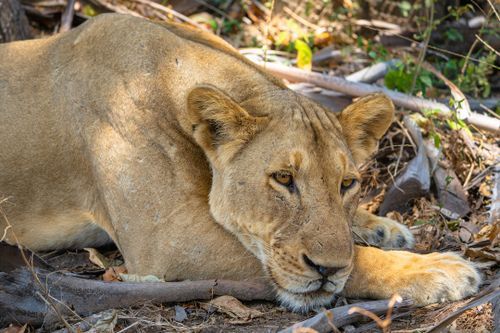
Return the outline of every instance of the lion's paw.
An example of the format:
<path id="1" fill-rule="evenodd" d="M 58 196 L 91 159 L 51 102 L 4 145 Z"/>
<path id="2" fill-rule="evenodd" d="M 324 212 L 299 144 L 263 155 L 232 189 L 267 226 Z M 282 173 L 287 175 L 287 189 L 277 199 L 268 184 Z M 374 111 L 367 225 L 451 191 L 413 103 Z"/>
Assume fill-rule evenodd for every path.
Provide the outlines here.
<path id="1" fill-rule="evenodd" d="M 454 253 L 432 253 L 425 255 L 418 255 L 414 254 L 409 257 L 400 278 L 402 284 L 400 292 L 401 296 L 410 298 L 419 306 L 440 302 L 460 300 L 477 292 L 481 279 L 480 275 L 472 264 Z"/>
<path id="2" fill-rule="evenodd" d="M 372 216 L 369 222 L 362 226 L 353 226 L 353 231 L 355 235 L 355 239 L 359 237 L 358 243 L 362 244 L 365 241 L 372 245 L 387 248 L 405 248 L 410 249 L 414 247 L 415 241 L 412 233 L 406 226 L 393 220 L 383 217 Z"/>

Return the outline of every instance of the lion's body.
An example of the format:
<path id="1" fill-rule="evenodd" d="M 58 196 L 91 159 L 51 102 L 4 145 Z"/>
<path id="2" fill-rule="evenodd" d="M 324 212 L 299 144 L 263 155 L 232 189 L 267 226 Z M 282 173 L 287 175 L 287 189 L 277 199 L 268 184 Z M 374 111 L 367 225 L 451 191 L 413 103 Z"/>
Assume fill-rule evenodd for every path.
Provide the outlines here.
<path id="1" fill-rule="evenodd" d="M 218 196 L 239 198 L 233 206 L 247 206 L 262 194 L 244 190 L 245 180 L 238 181 L 238 171 L 252 175 L 252 165 L 265 155 L 263 148 L 282 149 L 276 138 L 287 137 L 288 125 L 281 129 L 265 117 L 278 117 L 282 104 L 297 103 L 307 110 L 319 108 L 288 90 L 278 81 L 242 58 L 227 45 L 217 39 L 175 26 L 165 26 L 125 16 L 106 15 L 68 33 L 47 39 L 3 45 L 0 49 L 0 193 L 8 199 L 1 206 L 13 228 L 6 233 L 9 243 L 18 242 L 34 250 L 98 246 L 112 239 L 123 253 L 128 269 L 134 273 L 160 275 L 168 280 L 218 278 L 249 279 L 269 276 L 269 268 L 262 269 L 268 250 L 247 239 L 249 234 L 278 248 L 277 241 L 270 239 L 279 227 L 267 221 L 281 218 L 280 212 L 261 204 L 243 213 L 228 211 L 226 202 Z M 420 271 L 411 271 L 408 265 L 425 257 L 408 254 L 407 268 L 401 261 L 385 267 L 368 267 L 371 259 L 391 257 L 391 252 L 356 247 L 354 255 L 347 219 L 353 220 L 357 196 L 333 197 L 323 205 L 321 199 L 330 195 L 319 186 L 314 194 L 302 193 L 302 200 L 318 203 L 314 210 L 291 205 L 313 229 L 315 216 L 330 220 L 333 209 L 342 217 L 331 224 L 330 232 L 314 235 L 319 242 L 309 245 L 297 228 L 305 250 L 284 247 L 283 251 L 306 253 L 320 266 L 342 267 L 348 274 L 354 265 L 352 279 L 357 285 L 347 285 L 348 294 L 375 297 L 386 297 L 396 290 L 417 298 L 415 288 L 406 288 L 409 279 L 394 280 L 394 269 L 413 277 Z M 226 142 L 224 154 L 212 149 L 216 142 L 205 144 L 204 131 L 221 129 L 209 122 L 203 125 L 204 114 L 193 115 L 186 101 L 197 86 L 210 83 L 254 115 L 243 114 L 252 124 L 244 134 L 251 137 L 265 126 L 278 128 L 268 135 L 265 130 L 250 144 L 246 137 L 236 140 L 240 145 L 232 147 Z M 341 165 L 348 169 L 364 150 L 357 152 L 346 133 L 349 153 L 336 118 L 314 110 L 320 119 L 320 125 L 313 123 L 314 140 L 333 164 L 315 172 L 322 172 L 321 179 L 338 179 Z M 457 294 L 446 298 L 455 299 L 471 293 L 477 288 L 478 274 L 461 259 L 455 258 L 464 276 L 456 276 L 446 270 L 424 280 L 456 280 Z M 305 168 L 311 145 L 306 136 L 292 136 L 297 148 L 291 155 Z M 368 236 L 376 232 L 374 224 L 392 223 L 358 212 L 354 227 L 366 228 Z M 208 108 L 203 103 L 215 94 L 207 87 L 190 105 L 194 108 Z M 221 185 L 216 184 L 219 166 L 230 161 L 236 165 L 229 176 L 220 177 Z M 291 260 L 303 263 L 301 257 L 288 257 L 294 274 L 305 274 L 304 268 Z M 442 296 L 429 291 L 423 291 L 422 304 Z M 359 285 L 377 279 L 377 289 Z M 463 281 L 468 275 L 476 279 L 469 287 Z M 350 127 L 349 120 L 339 118 L 344 130 Z M 259 220 L 258 228 L 240 220 Z M 331 133 L 317 133 L 317 126 L 328 128 Z M 228 188 L 223 187 L 228 178 L 236 182 Z M 1 219 L 0 230 L 7 228 L 7 222 Z M 281 285 L 280 278 L 271 274 L 271 279 Z M 280 200 L 295 200 L 284 193 Z M 247 147 L 244 154 L 237 153 L 242 145 Z M 309 169 L 315 170 L 317 163 L 310 163 Z M 390 271 L 386 278 L 381 268 Z M 279 251 L 275 259 L 286 255 Z M 234 214 L 235 226 L 229 221 Z M 326 250 L 318 252 L 318 244 Z M 277 275 L 290 273 L 285 269 Z"/>
<path id="2" fill-rule="evenodd" d="M 107 231 L 124 252 L 129 268 L 135 271 L 145 271 L 172 279 L 213 277 L 223 272 L 229 277 L 239 277 L 240 266 L 261 268 L 249 253 L 247 261 L 232 257 L 235 252 L 241 252 L 241 245 L 210 218 L 207 207 L 211 176 L 203 151 L 184 136 L 177 114 L 185 112 L 187 92 L 198 83 L 217 81 L 222 85 L 234 74 L 224 88 L 243 100 L 253 87 L 243 87 L 246 77 L 255 76 L 255 69 L 237 64 L 231 68 L 232 56 L 196 42 L 187 41 L 159 25 L 146 22 L 137 25 L 137 30 L 129 29 L 130 18 L 124 17 L 110 21 L 103 18 L 85 30 L 81 29 L 52 39 L 10 44 L 0 50 L 0 64 L 0 99 L 2 103 L 0 115 L 0 140 L 3 144 L 0 156 L 0 191 L 8 200 L 3 207 L 21 242 L 34 250 L 101 245 L 108 240 L 101 228 Z M 253 79 L 262 90 L 275 85 L 263 75 Z M 140 257 L 128 254 L 124 243 L 143 247 Z M 223 257 L 220 266 L 202 264 L 212 259 Z M 226 64 L 225 73 L 216 66 L 206 66 L 217 61 Z M 144 40 L 145 34 L 141 29 L 147 29 L 150 38 Z M 121 221 L 119 225 L 112 225 L 112 221 Z"/>

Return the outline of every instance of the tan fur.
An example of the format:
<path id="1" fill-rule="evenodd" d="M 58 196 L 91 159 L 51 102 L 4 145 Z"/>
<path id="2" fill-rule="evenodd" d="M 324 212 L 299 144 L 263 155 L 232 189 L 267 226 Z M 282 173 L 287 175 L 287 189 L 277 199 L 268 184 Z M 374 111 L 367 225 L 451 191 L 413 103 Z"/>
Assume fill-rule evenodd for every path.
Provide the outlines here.
<path id="1" fill-rule="evenodd" d="M 448 254 L 423 256 L 404 252 L 391 252 L 354 246 L 350 230 L 382 246 L 412 246 L 413 239 L 406 227 L 356 209 L 360 185 L 354 181 L 352 188 L 340 191 L 343 179 L 360 179 L 356 166 L 369 156 L 392 120 L 393 105 L 383 94 L 362 98 L 336 117 L 308 99 L 298 95 L 233 51 L 231 47 L 218 38 L 179 26 L 161 25 L 128 16 L 101 15 L 71 32 L 47 39 L 2 45 L 0 51 L 0 193 L 9 200 L 1 206 L 13 227 L 7 231 L 7 242 L 14 243 L 14 232 L 24 246 L 37 250 L 100 245 L 112 239 L 123 254 L 130 273 L 159 275 L 169 280 L 217 278 L 241 279 L 266 278 L 276 287 L 278 297 L 291 308 L 304 309 L 329 304 L 334 294 L 344 290 L 350 296 L 385 298 L 396 292 L 416 299 L 419 304 L 464 297 L 477 290 L 479 275 L 464 259 Z M 283 172 L 294 177 L 294 187 L 285 187 L 272 177 Z M 319 272 L 319 265 L 329 270 L 323 279 Z"/>

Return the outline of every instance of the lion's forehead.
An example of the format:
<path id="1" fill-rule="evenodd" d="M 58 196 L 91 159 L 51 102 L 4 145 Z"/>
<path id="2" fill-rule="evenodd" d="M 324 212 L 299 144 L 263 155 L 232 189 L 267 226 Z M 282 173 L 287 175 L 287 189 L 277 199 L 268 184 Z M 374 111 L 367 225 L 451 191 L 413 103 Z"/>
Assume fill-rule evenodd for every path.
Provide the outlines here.
<path id="1" fill-rule="evenodd" d="M 323 164 L 327 163 L 329 165 L 333 162 L 348 163 L 352 160 L 351 153 L 346 143 L 339 123 L 334 114 L 319 108 L 310 108 L 308 109 L 295 107 L 289 110 L 290 112 L 276 119 L 275 124 L 270 130 L 273 135 L 274 146 L 279 150 L 288 155 L 292 155 L 296 153 L 312 160 L 316 160 Z"/>

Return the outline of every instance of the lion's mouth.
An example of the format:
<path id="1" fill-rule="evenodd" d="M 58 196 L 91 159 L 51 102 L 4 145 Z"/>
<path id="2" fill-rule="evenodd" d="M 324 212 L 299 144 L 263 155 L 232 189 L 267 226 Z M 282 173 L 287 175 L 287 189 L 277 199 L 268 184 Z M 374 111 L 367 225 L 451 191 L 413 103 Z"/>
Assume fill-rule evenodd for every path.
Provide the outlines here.
<path id="1" fill-rule="evenodd" d="M 317 293 L 326 294 L 324 293 L 334 294 L 340 292 L 342 288 L 338 288 L 338 285 L 344 283 L 335 282 L 325 277 L 323 278 L 309 281 L 306 285 L 304 289 L 300 291 L 287 288 L 280 286 L 275 280 L 275 285 L 280 289 L 289 293 L 297 295 L 311 295 Z M 344 276 L 338 279 L 343 281 Z"/>
<path id="2" fill-rule="evenodd" d="M 314 279 L 308 281 L 304 280 L 299 282 L 296 278 L 292 278 L 296 283 L 285 285 L 281 285 L 279 277 L 278 280 L 271 269 L 270 274 L 269 274 L 274 285 L 279 299 L 282 304 L 294 311 L 302 312 L 321 307 L 328 306 L 334 299 L 336 294 L 340 293 L 344 287 L 349 275 L 348 273 L 338 276 L 333 277 L 333 276 Z"/>

